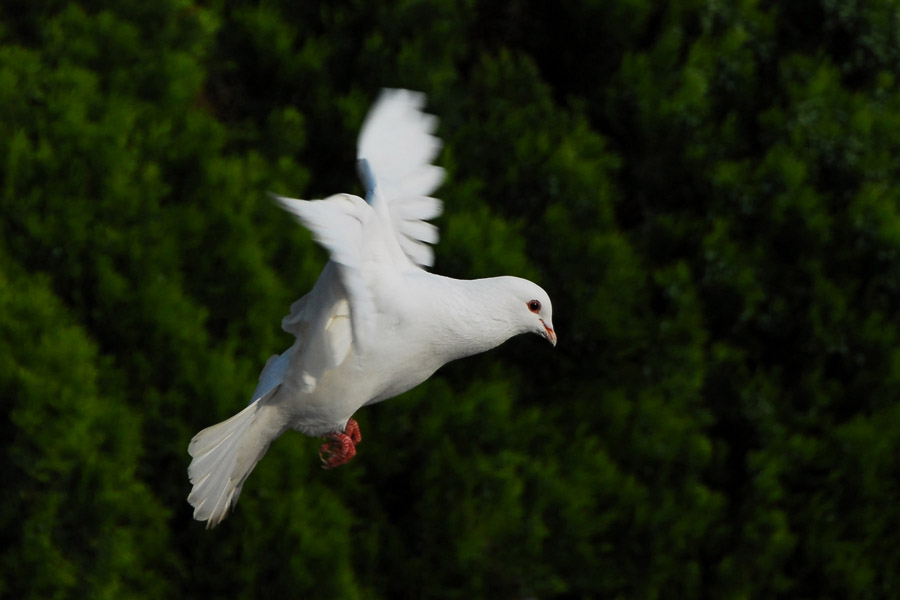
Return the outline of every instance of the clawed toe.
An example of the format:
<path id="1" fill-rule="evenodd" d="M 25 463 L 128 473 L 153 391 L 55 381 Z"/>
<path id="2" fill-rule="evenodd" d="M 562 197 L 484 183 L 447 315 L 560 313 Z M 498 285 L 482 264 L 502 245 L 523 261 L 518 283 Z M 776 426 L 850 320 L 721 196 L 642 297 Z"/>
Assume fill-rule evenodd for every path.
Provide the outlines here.
<path id="1" fill-rule="evenodd" d="M 347 423 L 345 429 L 344 433 L 349 436 L 355 445 L 361 442 L 361 434 L 360 429 L 358 423 L 354 419 L 350 418 Z"/>

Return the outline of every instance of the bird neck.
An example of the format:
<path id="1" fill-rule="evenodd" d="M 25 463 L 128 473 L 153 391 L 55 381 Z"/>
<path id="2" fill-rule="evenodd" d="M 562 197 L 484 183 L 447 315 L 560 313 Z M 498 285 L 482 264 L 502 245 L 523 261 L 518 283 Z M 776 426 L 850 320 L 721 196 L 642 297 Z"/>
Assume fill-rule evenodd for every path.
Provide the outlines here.
<path id="1" fill-rule="evenodd" d="M 431 327 L 433 335 L 434 350 L 448 361 L 480 353 L 498 346 L 511 337 L 525 331 L 520 324 L 510 318 L 514 313 L 511 297 L 502 284 L 503 277 L 471 280 L 456 280 L 436 275 L 438 285 L 434 285 L 431 303 L 434 308 Z"/>

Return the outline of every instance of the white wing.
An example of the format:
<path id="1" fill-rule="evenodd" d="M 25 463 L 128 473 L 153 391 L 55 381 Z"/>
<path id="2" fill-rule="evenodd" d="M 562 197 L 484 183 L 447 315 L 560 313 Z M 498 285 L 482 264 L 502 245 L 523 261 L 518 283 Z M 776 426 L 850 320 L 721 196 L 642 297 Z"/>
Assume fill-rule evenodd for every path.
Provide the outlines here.
<path id="1" fill-rule="evenodd" d="M 323 200 L 308 201 L 275 197 L 282 207 L 296 216 L 298 220 L 312 232 L 316 241 L 329 251 L 331 260 L 320 277 L 320 281 L 328 278 L 331 269 L 336 266 L 348 302 L 353 341 L 361 353 L 370 348 L 377 318 L 372 291 L 372 286 L 387 283 L 381 280 L 386 270 L 408 267 L 409 263 L 396 241 L 376 216 L 374 208 L 359 197 L 347 194 L 339 194 Z M 334 321 L 346 315 L 346 304 L 342 304 L 333 289 L 327 296 L 331 299 L 320 298 L 314 312 L 327 308 L 329 314 L 314 317 L 321 325 L 319 331 L 308 331 L 311 343 L 330 339 L 321 337 Z M 283 328 L 301 337 L 300 321 L 294 326 L 293 321 L 299 319 L 299 312 L 292 307 L 292 313 L 283 323 Z M 337 358 L 345 348 L 343 342 L 340 348 L 321 348 L 319 353 L 325 352 Z"/>
<path id="2" fill-rule="evenodd" d="M 428 196 L 444 181 L 444 169 L 431 164 L 441 149 L 441 142 L 434 134 L 438 121 L 434 116 L 423 113 L 425 95 L 405 90 L 384 90 L 370 111 L 363 125 L 358 144 L 358 154 L 360 175 L 367 190 L 367 199 L 389 225 L 403 251 L 415 264 L 430 267 L 433 263 L 433 251 L 429 245 L 438 242 L 438 229 L 426 221 L 441 215 L 442 201 Z"/>
<path id="3" fill-rule="evenodd" d="M 367 188 L 368 201 L 349 194 L 338 194 L 322 200 L 306 201 L 275 196 L 276 200 L 312 232 L 316 241 L 329 251 L 331 259 L 314 291 L 315 301 L 304 298 L 294 304 L 282 327 L 304 341 L 303 364 L 309 367 L 310 384 L 327 369 L 336 366 L 346 355 L 350 342 L 345 332 L 348 311 L 353 343 L 362 356 L 372 347 L 377 317 L 372 290 L 377 286 L 389 286 L 389 273 L 433 264 L 433 254 L 430 247 L 438 238 L 437 228 L 426 221 L 441 214 L 441 201 L 427 196 L 443 181 L 444 170 L 430 163 L 441 149 L 441 141 L 432 135 L 437 125 L 437 119 L 422 112 L 424 95 L 402 90 L 385 90 L 367 116 L 358 142 L 360 173 Z M 334 278 L 334 266 L 346 296 L 345 301 L 329 282 Z"/>
<path id="4" fill-rule="evenodd" d="M 296 368 L 299 372 L 299 379 L 302 383 L 302 392 L 312 392 L 324 374 L 342 363 L 352 346 L 353 334 L 349 299 L 344 285 L 341 280 L 341 265 L 331 260 L 326 265 L 314 287 L 309 293 L 293 303 L 290 312 L 282 321 L 282 329 L 298 338 L 295 344 L 278 359 L 283 360 L 285 355 L 289 353 L 285 369 Z M 269 380 L 261 375 L 259 389 L 265 389 L 264 380 Z M 269 370 L 268 362 L 264 374 Z M 273 371 L 277 363 L 273 363 Z"/>

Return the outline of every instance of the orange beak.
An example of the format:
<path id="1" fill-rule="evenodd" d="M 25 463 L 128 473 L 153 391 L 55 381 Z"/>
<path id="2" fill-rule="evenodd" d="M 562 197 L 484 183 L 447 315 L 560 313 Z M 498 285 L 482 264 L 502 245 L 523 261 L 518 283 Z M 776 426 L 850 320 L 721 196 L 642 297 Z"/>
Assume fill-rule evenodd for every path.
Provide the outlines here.
<path id="1" fill-rule="evenodd" d="M 557 336 L 553 328 L 549 326 L 542 320 L 541 321 L 542 325 L 544 326 L 546 339 L 555 347 L 557 343 Z"/>

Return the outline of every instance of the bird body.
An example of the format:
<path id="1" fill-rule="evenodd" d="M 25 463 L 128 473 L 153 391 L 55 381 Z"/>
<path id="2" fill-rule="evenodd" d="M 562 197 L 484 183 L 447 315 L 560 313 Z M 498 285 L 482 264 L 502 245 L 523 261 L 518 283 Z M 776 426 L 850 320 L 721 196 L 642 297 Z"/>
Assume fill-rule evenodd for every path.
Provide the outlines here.
<path id="1" fill-rule="evenodd" d="M 319 436 L 344 428 L 348 419 L 361 407 L 394 397 L 422 383 L 443 365 L 454 360 L 486 351 L 506 341 L 515 324 L 504 318 L 506 305 L 519 302 L 498 294 L 497 282 L 505 280 L 513 289 L 521 280 L 512 277 L 471 280 L 458 280 L 418 270 L 394 277 L 390 296 L 376 295 L 372 298 L 379 350 L 364 356 L 353 351 L 347 301 L 337 299 L 341 285 L 330 262 L 311 293 L 303 298 L 305 306 L 316 305 L 320 293 L 333 302 L 331 316 L 321 326 L 326 336 L 310 336 L 319 340 L 333 338 L 341 356 L 332 360 L 336 348 L 317 344 L 305 346 L 302 336 L 284 354 L 272 358 L 272 368 L 279 370 L 279 390 L 266 402 L 282 412 L 282 420 L 291 428 L 312 436 Z M 460 320 L 459 306 L 467 306 L 465 318 Z M 261 396 L 266 390 L 257 388 L 256 395 Z"/>
<path id="2" fill-rule="evenodd" d="M 423 96 L 400 90 L 388 90 L 372 109 L 359 139 L 360 173 L 368 191 L 367 200 L 345 193 L 314 202 L 277 197 L 277 201 L 307 227 L 332 256 L 312 290 L 296 302 L 282 322 L 283 329 L 297 337 L 292 346 L 266 363 L 249 406 L 232 418 L 197 433 L 188 447 L 193 459 L 188 471 L 193 488 L 188 500 L 195 507 L 194 517 L 212 527 L 222 521 L 236 502 L 245 479 L 273 441 L 289 429 L 332 440 L 323 446 L 325 466 L 338 466 L 351 458 L 361 437 L 352 416 L 360 407 L 392 398 L 422 383 L 446 362 L 486 351 L 521 333 L 535 332 L 556 344 L 549 297 L 540 287 L 526 280 L 508 276 L 464 281 L 430 273 L 421 268 L 432 263 L 430 244 L 437 240 L 436 228 L 425 221 L 440 214 L 440 202 L 427 196 L 443 179 L 443 170 L 430 164 L 441 145 L 431 134 L 437 122 L 420 111 Z"/>

